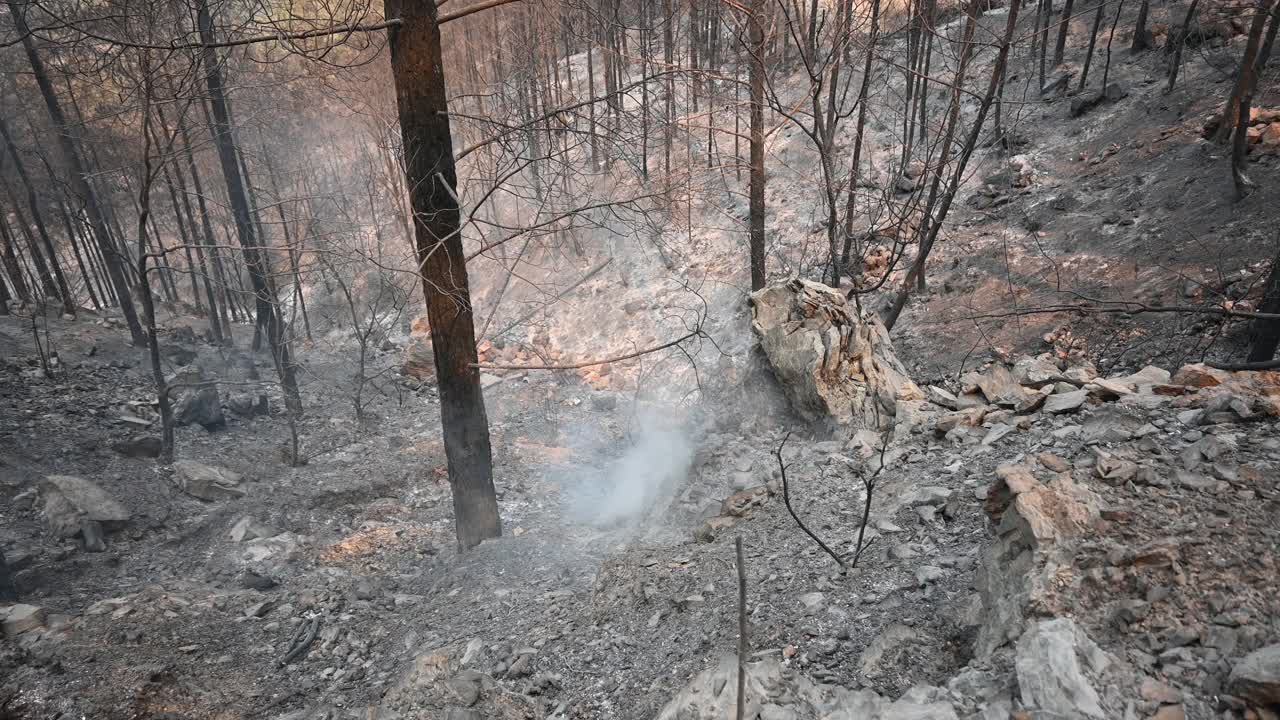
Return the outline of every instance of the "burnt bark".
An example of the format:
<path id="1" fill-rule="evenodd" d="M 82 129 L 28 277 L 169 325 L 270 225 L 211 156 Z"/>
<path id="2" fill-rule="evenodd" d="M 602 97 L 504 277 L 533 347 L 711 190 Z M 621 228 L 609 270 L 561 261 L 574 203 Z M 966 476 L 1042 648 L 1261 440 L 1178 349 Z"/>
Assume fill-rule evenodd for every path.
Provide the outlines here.
<path id="1" fill-rule="evenodd" d="M 403 143 L 404 160 L 413 209 L 417 250 L 430 327 L 440 398 L 444 442 L 453 497 L 457 540 L 461 549 L 473 547 L 485 539 L 501 536 L 501 525 L 492 473 L 492 455 L 484 400 L 480 385 L 472 305 L 462 243 L 460 210 L 455 189 L 457 182 L 449 120 L 440 33 L 434 0 L 385 0 L 385 17 L 399 17 L 402 24 L 389 30 L 389 46 Z"/>
<path id="2" fill-rule="evenodd" d="M 1250 351 L 1246 362 L 1253 363 L 1270 361 L 1275 355 L 1280 342 L 1280 318 L 1257 319 L 1252 329 L 1253 334 Z M 1273 261 L 1265 283 L 1263 300 L 1259 308 L 1259 313 L 1280 314 L 1280 253 Z"/>

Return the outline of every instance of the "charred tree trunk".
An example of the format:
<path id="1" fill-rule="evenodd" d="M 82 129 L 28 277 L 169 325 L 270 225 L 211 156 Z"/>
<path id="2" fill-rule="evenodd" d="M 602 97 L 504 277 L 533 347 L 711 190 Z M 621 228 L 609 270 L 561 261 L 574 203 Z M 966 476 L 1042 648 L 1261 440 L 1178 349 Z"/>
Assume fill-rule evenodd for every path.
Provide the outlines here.
<path id="1" fill-rule="evenodd" d="M 119 305 L 135 345 L 142 346 L 146 340 L 130 294 L 120 255 L 107 228 L 106 220 L 95 193 L 90 188 L 84 166 L 75 144 L 76 131 L 66 120 L 42 61 L 36 50 L 31 32 L 25 20 L 23 3 L 16 0 L 7 0 L 11 15 L 57 135 L 60 147 L 70 171 L 70 179 L 73 191 L 85 201 L 85 208 L 96 240 L 102 253 L 107 272 L 115 291 Z"/>
<path id="2" fill-rule="evenodd" d="M 1135 24 L 1131 46 L 1132 52 L 1137 52 L 1145 50 L 1150 47 L 1150 40 L 1149 33 L 1146 26 L 1149 12 L 1149 4 L 1150 0 L 1141 0 L 1137 18 Z"/>
<path id="3" fill-rule="evenodd" d="M 752 0 L 749 19 L 750 112 L 749 236 L 752 291 L 764 288 L 766 283 L 765 254 L 765 186 L 763 113 L 764 101 L 764 63 L 765 41 L 763 25 L 764 0 Z"/>
<path id="4" fill-rule="evenodd" d="M 1165 90 L 1165 94 L 1171 93 L 1175 86 L 1181 63 L 1182 56 L 1191 22 L 1194 18 L 1200 0 L 1193 0 L 1188 8 L 1180 31 L 1173 46 L 1173 54 L 1171 58 L 1167 85 Z"/>
<path id="5" fill-rule="evenodd" d="M 200 0 L 197 17 L 203 50 L 202 59 L 214 124 L 212 129 L 235 223 L 237 235 L 250 276 L 250 282 L 261 313 L 266 312 L 266 318 L 259 321 L 265 329 L 272 357 L 280 379 L 286 405 L 292 417 L 299 415 L 302 410 L 290 345 L 272 288 L 268 258 L 256 235 L 247 192 L 240 171 L 218 59 L 213 47 L 213 26 L 207 0 Z"/>
<path id="6" fill-rule="evenodd" d="M 1104 8 L 1107 3 L 1103 0 L 1099 0 L 1097 6 L 1094 20 L 1091 32 L 1085 59 L 1077 89 L 1077 91 L 1081 91 L 1086 87 L 1089 69 L 1096 46 L 1097 37 L 1103 18 Z"/>
<path id="7" fill-rule="evenodd" d="M 1063 62 L 1066 42 L 1068 35 L 1069 27 L 1074 5 L 1074 0 L 1065 0 L 1059 25 L 1059 29 L 1054 52 L 1053 63 L 1055 66 L 1059 65 Z"/>
<path id="8" fill-rule="evenodd" d="M 1253 335 L 1250 352 L 1247 359 L 1249 363 L 1266 362 L 1274 358 L 1280 342 L 1280 318 L 1256 319 L 1253 328 Z M 1280 254 L 1278 254 L 1272 263 L 1264 288 L 1264 297 L 1259 309 L 1260 313 L 1280 314 Z"/>
<path id="9" fill-rule="evenodd" d="M 402 24 L 387 31 L 403 141 L 404 159 L 414 212 L 417 248 L 438 379 L 445 449 L 452 488 L 457 540 L 461 549 L 473 547 L 485 539 L 501 536 L 501 525 L 492 474 L 492 455 L 483 395 L 480 386 L 473 313 L 460 229 L 460 219 L 440 36 L 435 0 L 385 0 L 385 17 L 399 17 Z"/>
<path id="10" fill-rule="evenodd" d="M 1255 11 L 1239 73 L 1236 89 L 1233 93 L 1233 101 L 1237 109 L 1232 140 L 1231 165 L 1233 182 L 1238 200 L 1244 198 L 1256 185 L 1246 176 L 1246 147 L 1252 100 L 1256 85 L 1258 70 L 1256 64 L 1264 29 L 1274 0 L 1262 0 L 1261 4 Z M 1228 112 L 1233 103 L 1228 102 Z M 1223 121 L 1227 121 L 1229 114 Z"/>

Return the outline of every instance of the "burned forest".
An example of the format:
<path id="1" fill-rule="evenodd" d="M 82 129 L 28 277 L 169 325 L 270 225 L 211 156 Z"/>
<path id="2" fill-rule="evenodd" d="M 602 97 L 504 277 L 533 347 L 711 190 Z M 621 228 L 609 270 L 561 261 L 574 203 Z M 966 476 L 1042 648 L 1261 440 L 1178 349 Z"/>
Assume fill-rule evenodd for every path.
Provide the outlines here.
<path id="1" fill-rule="evenodd" d="M 1280 60 L 1273 61 L 1280 0 L 2 0 L 0 4 L 0 720 L 1278 720 L 1280 704 Z"/>

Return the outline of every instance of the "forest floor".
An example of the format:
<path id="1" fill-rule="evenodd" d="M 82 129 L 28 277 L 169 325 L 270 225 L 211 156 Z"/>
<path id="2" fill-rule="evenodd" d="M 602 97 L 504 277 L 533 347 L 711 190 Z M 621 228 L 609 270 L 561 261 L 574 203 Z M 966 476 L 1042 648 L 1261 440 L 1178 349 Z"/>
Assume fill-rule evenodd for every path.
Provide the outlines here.
<path id="1" fill-rule="evenodd" d="M 709 292 L 710 330 L 728 360 L 702 371 L 702 393 L 692 413 L 644 402 L 635 379 L 610 385 L 574 374 L 504 373 L 485 379 L 504 536 L 462 555 L 457 550 L 434 391 L 394 376 L 401 348 L 376 353 L 368 371 L 386 371 L 358 424 L 349 405 L 351 342 L 323 338 L 302 348 L 305 414 L 298 425 L 305 465 L 289 465 L 290 431 L 284 415 L 228 415 L 223 429 L 180 428 L 177 456 L 240 473 L 241 485 L 213 501 L 194 498 L 176 483 L 174 470 L 111 449 L 150 427 L 153 390 L 145 357 L 110 320 L 47 321 L 61 367 L 51 376 L 40 370 L 31 331 L 21 318 L 0 318 L 0 542 L 26 602 L 45 610 L 43 627 L 0 642 L 0 718 L 652 718 L 738 644 L 734 534 L 745 544 L 752 659 L 779 663 L 824 687 L 863 688 L 937 714 L 892 715 L 887 704 L 870 717 L 1005 718 L 1028 694 L 1013 681 L 1012 647 L 991 653 L 991 582 L 982 560 L 996 543 L 987 502 L 999 466 L 1068 473 L 1094 496 L 1104 523 L 1059 561 L 1061 592 L 1045 601 L 1043 617 L 1071 617 L 1108 656 L 1113 670 L 1091 672 L 1105 717 L 1241 717 L 1244 704 L 1227 693 L 1233 666 L 1246 652 L 1280 641 L 1274 586 L 1280 443 L 1274 418 L 1186 424 L 1186 397 L 1088 405 L 1077 415 L 1034 414 L 945 436 L 935 432 L 936 407 L 901 432 L 873 493 L 867 548 L 857 569 L 845 573 L 796 527 L 781 498 L 776 450 L 784 442 L 792 503 L 807 525 L 843 554 L 856 545 L 870 448 L 806 429 L 755 356 L 736 270 Z M 1010 178 L 1008 153 L 985 150 L 951 219 L 955 228 L 931 265 L 929 294 L 913 300 L 893 339 L 916 380 L 957 388 L 960 375 L 995 358 L 1058 348 L 1087 356 L 1109 377 L 1153 363 L 1172 370 L 1203 355 L 1238 359 L 1245 332 L 1178 315 L 1021 314 L 1042 305 L 1100 297 L 1175 304 L 1247 298 L 1274 246 L 1278 156 L 1258 147 L 1252 169 L 1262 191 L 1234 203 L 1223 149 L 1198 138 L 1226 83 L 1207 51 L 1188 65 L 1176 92 L 1162 96 L 1160 53 L 1115 53 L 1110 76 L 1128 88 L 1127 97 L 1071 119 L 1068 98 L 1029 103 L 1015 129 L 1030 177 Z M 131 517 L 99 553 L 49 532 L 35 488 L 49 475 L 84 476 L 127 507 Z M 626 325 L 636 313 L 592 324 L 608 279 L 602 276 L 566 314 L 560 337 Z M 232 394 L 246 377 L 241 356 L 199 342 L 194 361 Z M 681 311 L 680 286 L 655 292 L 642 275 L 611 306 L 643 298 L 647 311 Z M 594 356 L 632 347 L 634 331 L 612 342 L 590 334 Z M 814 193 L 781 170 L 771 195 Z M 168 333 L 199 321 L 174 315 L 163 322 Z M 1151 472 L 1112 473 L 1117 458 Z M 298 639 L 310 639 L 301 656 L 282 662 Z M 793 224 L 790 206 L 779 202 L 777 224 Z M 661 386 L 666 365 L 641 375 Z M 791 718 L 818 716 L 793 705 Z"/>

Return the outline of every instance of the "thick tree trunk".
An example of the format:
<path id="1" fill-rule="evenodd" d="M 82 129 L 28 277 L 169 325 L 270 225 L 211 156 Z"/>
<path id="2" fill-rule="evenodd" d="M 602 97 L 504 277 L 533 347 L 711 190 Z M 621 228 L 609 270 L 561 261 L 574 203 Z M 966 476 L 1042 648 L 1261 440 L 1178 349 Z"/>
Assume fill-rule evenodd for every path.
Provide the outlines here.
<path id="1" fill-rule="evenodd" d="M 1131 44 L 1131 50 L 1137 52 L 1145 50 L 1150 47 L 1149 40 L 1149 35 L 1147 29 L 1147 22 L 1149 11 L 1149 0 L 1141 0 L 1139 11 L 1135 24 L 1133 36 Z"/>
<path id="2" fill-rule="evenodd" d="M 1059 30 L 1054 52 L 1053 63 L 1055 66 L 1060 65 L 1063 61 L 1066 41 L 1068 36 L 1069 27 L 1074 5 L 1074 0 L 1065 0 L 1059 26 Z"/>
<path id="3" fill-rule="evenodd" d="M 266 312 L 266 319 L 260 322 L 266 332 L 270 349 L 281 383 L 286 405 L 293 416 L 299 415 L 302 410 L 290 345 L 272 288 L 268 259 L 256 234 L 247 194 L 240 171 L 218 59 L 213 47 L 213 28 L 207 0 L 200 0 L 198 11 L 199 32 L 204 45 L 202 57 L 214 123 L 213 134 L 233 213 L 237 234 L 260 312 Z"/>
<path id="4" fill-rule="evenodd" d="M 1088 75 L 1092 59 L 1096 46 L 1097 35 L 1102 22 L 1105 4 L 1107 3 L 1103 0 L 1099 0 L 1097 6 L 1094 20 L 1086 53 L 1086 55 L 1077 89 L 1080 92 L 1086 87 Z"/>
<path id="5" fill-rule="evenodd" d="M 1233 94 L 1237 107 L 1237 114 L 1232 142 L 1232 178 L 1238 200 L 1244 197 L 1256 186 L 1246 175 L 1246 155 L 1247 135 L 1250 119 L 1252 99 L 1257 83 L 1257 59 L 1264 29 L 1274 0 L 1262 0 L 1262 4 L 1255 11 L 1239 73 L 1236 90 Z"/>
<path id="6" fill-rule="evenodd" d="M 492 472 L 492 455 L 483 395 L 480 387 L 473 314 L 462 242 L 452 142 L 448 114 L 440 32 L 434 0 L 385 0 L 385 16 L 401 18 L 401 25 L 388 30 L 392 70 L 396 90 L 406 171 L 414 209 L 416 240 L 440 394 L 445 449 L 452 488 L 457 540 L 461 549 L 471 548 L 485 539 L 502 535 Z"/>
<path id="7" fill-rule="evenodd" d="M 1269 361 L 1274 358 L 1280 342 L 1280 319 L 1271 318 L 1255 320 L 1253 327 L 1253 335 L 1250 352 L 1246 360 L 1251 363 Z M 1280 255 L 1276 255 L 1264 286 L 1263 300 L 1259 308 L 1259 312 L 1273 314 L 1280 313 Z"/>
<path id="8" fill-rule="evenodd" d="M 1171 93 L 1174 89 L 1180 68 L 1182 56 L 1191 22 L 1194 18 L 1200 0 L 1192 0 L 1185 15 L 1181 30 L 1174 44 L 1173 55 L 1170 61 L 1169 74 L 1165 94 Z"/>
<path id="9" fill-rule="evenodd" d="M 25 5 L 17 0 L 8 0 L 11 16 L 56 131 L 60 147 L 70 171 L 70 179 L 73 191 L 85 201 L 85 208 L 95 237 L 103 256 L 107 272 L 116 293 L 117 299 L 135 345 L 142 346 L 146 341 L 124 274 L 121 257 L 107 228 L 105 217 L 96 195 L 89 186 L 85 169 L 75 144 L 76 129 L 66 121 L 42 61 L 34 46 L 33 37 L 24 17 Z"/>
<path id="10" fill-rule="evenodd" d="M 764 0 L 752 0 L 749 19 L 750 111 L 749 238 L 752 291 L 764 288 L 766 283 L 765 252 L 765 183 L 763 115 L 764 97 L 764 57 L 765 45 L 763 24 Z"/>

